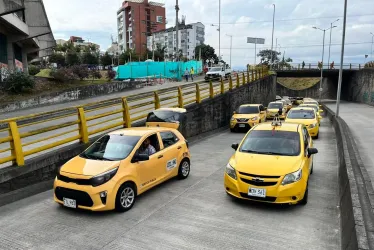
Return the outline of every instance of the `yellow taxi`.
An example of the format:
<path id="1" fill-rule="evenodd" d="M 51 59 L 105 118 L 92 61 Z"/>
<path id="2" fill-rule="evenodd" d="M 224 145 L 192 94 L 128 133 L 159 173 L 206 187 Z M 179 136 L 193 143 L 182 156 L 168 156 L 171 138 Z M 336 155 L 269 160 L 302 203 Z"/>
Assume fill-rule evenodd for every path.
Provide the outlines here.
<path id="1" fill-rule="evenodd" d="M 319 122 L 319 125 L 322 119 L 322 116 L 320 115 L 324 112 L 322 111 L 324 110 L 320 109 L 319 105 L 315 104 L 302 104 L 297 107 L 304 108 L 313 108 L 316 112 L 317 118 Z"/>
<path id="2" fill-rule="evenodd" d="M 279 122 L 259 124 L 250 130 L 239 144 L 233 144 L 232 147 L 236 151 L 227 164 L 224 176 L 224 186 L 225 190 L 229 195 L 237 198 L 270 203 L 285 204 L 306 204 L 308 200 L 308 188 L 309 178 L 313 171 L 313 155 L 319 152 L 313 146 L 313 142 L 305 126 L 301 124 L 293 124 L 283 123 Z"/>
<path id="3" fill-rule="evenodd" d="M 138 195 L 173 177 L 184 179 L 188 177 L 190 172 L 190 155 L 188 143 L 179 131 L 169 128 L 142 127 L 138 128 L 131 128 L 118 130 L 105 135 L 92 144 L 89 148 L 63 165 L 59 170 L 54 183 L 54 200 L 61 205 L 72 208 L 77 208 L 95 211 L 116 210 L 124 212 L 132 208 Z"/>
<path id="4" fill-rule="evenodd" d="M 267 108 L 266 107 L 267 113 L 267 119 L 271 119 L 275 117 L 277 115 L 279 115 L 279 118 L 284 119 L 286 115 L 287 110 L 285 107 L 284 102 L 278 101 L 274 101 L 276 102 L 270 102 Z"/>
<path id="5" fill-rule="evenodd" d="M 315 138 L 318 139 L 319 135 L 319 130 L 320 124 L 318 116 L 319 116 L 316 112 L 314 108 L 310 107 L 298 107 L 290 110 L 287 115 L 285 122 L 292 123 L 299 123 L 304 124 L 307 128 L 310 135 Z"/>
<path id="6" fill-rule="evenodd" d="M 234 113 L 231 119 L 230 124 L 230 128 L 231 132 L 237 131 L 240 129 L 249 129 L 255 125 L 266 121 L 266 111 L 263 105 L 261 104 L 244 104 L 239 107 L 237 111 L 234 111 Z"/>

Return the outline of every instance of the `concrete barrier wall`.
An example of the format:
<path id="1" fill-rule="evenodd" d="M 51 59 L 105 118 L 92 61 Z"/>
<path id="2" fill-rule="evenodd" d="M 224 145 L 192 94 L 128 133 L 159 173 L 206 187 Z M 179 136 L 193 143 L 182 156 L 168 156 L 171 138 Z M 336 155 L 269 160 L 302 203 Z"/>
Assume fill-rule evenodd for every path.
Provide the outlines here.
<path id="1" fill-rule="evenodd" d="M 365 167 L 361 163 L 357 149 L 351 133 L 346 123 L 340 118 L 336 118 L 334 112 L 325 106 L 324 109 L 332 122 L 336 135 L 338 151 L 339 168 L 338 172 L 339 186 L 339 201 L 340 217 L 341 239 L 341 249 L 374 249 L 374 230 L 373 207 L 371 204 L 369 195 L 374 195 L 371 183 L 369 178 L 363 176 L 368 176 Z"/>
<path id="2" fill-rule="evenodd" d="M 11 112 L 17 110 L 48 105 L 67 102 L 76 100 L 80 100 L 102 95 L 105 95 L 122 91 L 134 88 L 134 84 L 127 82 L 114 82 L 112 83 L 98 84 L 79 87 L 74 88 L 49 94 L 46 94 L 32 98 L 21 101 L 10 103 L 0 104 L 0 113 Z"/>
<path id="3" fill-rule="evenodd" d="M 344 80 L 342 87 L 342 99 L 347 101 L 363 103 L 368 104 L 374 106 L 374 69 L 364 69 L 353 73 L 351 76 Z"/>
<path id="4" fill-rule="evenodd" d="M 244 85 L 238 88 L 215 97 L 211 99 L 207 99 L 198 104 L 192 104 L 186 107 L 187 111 L 187 124 L 184 133 L 188 139 L 206 135 L 228 126 L 232 113 L 240 105 L 246 103 L 260 103 L 266 105 L 275 98 L 276 83 L 275 76 L 269 76 L 253 83 Z M 76 143 L 46 154 L 39 156 L 27 161 L 24 167 L 8 167 L 0 170 L 0 206 L 52 188 L 52 182 L 56 175 L 56 170 L 66 162 L 83 151 L 88 145 Z M 134 126 L 144 126 L 144 122 L 136 124 Z M 91 139 L 92 142 L 99 137 Z"/>

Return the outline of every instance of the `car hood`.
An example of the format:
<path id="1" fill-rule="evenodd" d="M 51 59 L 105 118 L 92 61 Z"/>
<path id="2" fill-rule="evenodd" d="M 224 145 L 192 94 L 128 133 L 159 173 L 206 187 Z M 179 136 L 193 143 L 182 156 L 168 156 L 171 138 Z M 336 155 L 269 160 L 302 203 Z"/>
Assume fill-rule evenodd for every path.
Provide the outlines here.
<path id="1" fill-rule="evenodd" d="M 310 125 L 318 122 L 317 121 L 316 119 L 292 119 L 286 118 L 285 122 L 290 123 L 297 123 L 306 125 Z"/>
<path id="2" fill-rule="evenodd" d="M 120 162 L 121 161 L 108 161 L 92 160 L 83 158 L 79 156 L 77 156 L 69 161 L 61 167 L 60 172 L 64 173 L 62 172 L 78 175 L 90 176 L 94 176 L 98 175 L 118 166 L 119 166 Z"/>
<path id="3" fill-rule="evenodd" d="M 261 114 L 258 113 L 256 114 L 237 114 L 233 115 L 233 118 L 238 119 L 242 118 L 249 119 L 254 118 L 252 117 L 257 117 Z"/>
<path id="4" fill-rule="evenodd" d="M 237 152 L 231 159 L 230 163 L 237 171 L 256 175 L 281 176 L 297 171 L 300 167 L 301 163 L 301 160 L 299 156 L 284 156 L 270 155 L 254 154 Z"/>
<path id="5" fill-rule="evenodd" d="M 214 72 L 209 72 L 205 73 L 208 75 L 219 74 L 222 72 L 220 71 L 216 71 Z"/>

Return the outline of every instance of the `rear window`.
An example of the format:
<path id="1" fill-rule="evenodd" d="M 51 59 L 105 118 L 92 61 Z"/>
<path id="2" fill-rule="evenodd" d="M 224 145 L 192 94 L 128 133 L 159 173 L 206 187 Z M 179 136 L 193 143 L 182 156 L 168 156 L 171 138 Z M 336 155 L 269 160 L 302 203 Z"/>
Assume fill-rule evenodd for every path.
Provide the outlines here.
<path id="1" fill-rule="evenodd" d="M 262 154 L 271 155 L 275 155 L 298 156 L 300 153 L 300 137 L 298 132 L 282 131 L 270 131 L 254 130 L 248 134 L 240 148 L 239 151 L 245 153 Z"/>
<path id="2" fill-rule="evenodd" d="M 270 103 L 268 107 L 268 109 L 276 109 L 283 108 L 283 104 L 281 103 Z"/>
<path id="3" fill-rule="evenodd" d="M 239 108 L 237 113 L 240 114 L 257 114 L 261 111 L 259 111 L 259 107 L 257 106 L 243 106 L 239 107 Z"/>
<path id="4" fill-rule="evenodd" d="M 304 107 L 313 108 L 317 113 L 318 111 L 318 107 L 313 105 L 301 105 L 298 107 Z"/>
<path id="5" fill-rule="evenodd" d="M 153 111 L 148 115 L 147 122 L 176 122 L 180 120 L 181 113 L 170 111 Z"/>
<path id="6" fill-rule="evenodd" d="M 313 119 L 315 118 L 315 114 L 313 110 L 293 110 L 289 111 L 287 118 L 292 119 Z"/>

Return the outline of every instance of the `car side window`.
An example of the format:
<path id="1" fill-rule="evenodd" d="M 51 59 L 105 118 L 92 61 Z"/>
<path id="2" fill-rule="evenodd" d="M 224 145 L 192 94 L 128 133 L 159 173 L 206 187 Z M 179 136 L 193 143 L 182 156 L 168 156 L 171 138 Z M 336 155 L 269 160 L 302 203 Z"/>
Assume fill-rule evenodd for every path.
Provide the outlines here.
<path id="1" fill-rule="evenodd" d="M 157 133 L 146 138 L 142 143 L 139 149 L 138 150 L 139 154 L 146 154 L 149 156 L 150 156 L 160 151 L 160 145 Z"/>
<path id="2" fill-rule="evenodd" d="M 309 134 L 306 128 L 304 127 L 303 128 L 304 145 L 304 150 L 306 151 L 309 145 Z"/>
<path id="3" fill-rule="evenodd" d="M 175 144 L 179 141 L 179 139 L 174 133 L 170 132 L 161 132 L 160 135 L 165 149 Z"/>

